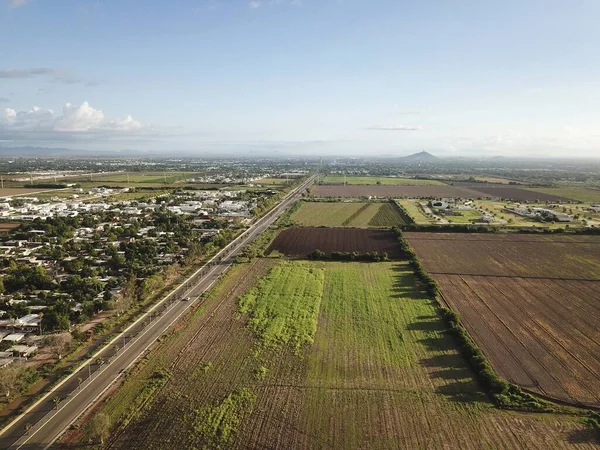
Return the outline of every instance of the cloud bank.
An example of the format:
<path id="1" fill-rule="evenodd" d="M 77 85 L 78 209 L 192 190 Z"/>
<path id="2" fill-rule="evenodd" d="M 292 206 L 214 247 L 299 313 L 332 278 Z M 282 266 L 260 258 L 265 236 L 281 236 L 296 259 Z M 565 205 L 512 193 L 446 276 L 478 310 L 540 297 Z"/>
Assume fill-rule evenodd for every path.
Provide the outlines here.
<path id="1" fill-rule="evenodd" d="M 124 118 L 108 119 L 102 110 L 93 108 L 87 101 L 78 106 L 67 103 L 62 109 L 62 114 L 55 114 L 52 110 L 39 108 L 35 106 L 28 111 L 16 111 L 10 108 L 5 108 L 3 114 L 0 118 L 0 139 L 15 140 L 45 140 L 66 141 L 78 138 L 120 137 L 139 135 L 149 128 L 136 120 L 129 115 Z"/>

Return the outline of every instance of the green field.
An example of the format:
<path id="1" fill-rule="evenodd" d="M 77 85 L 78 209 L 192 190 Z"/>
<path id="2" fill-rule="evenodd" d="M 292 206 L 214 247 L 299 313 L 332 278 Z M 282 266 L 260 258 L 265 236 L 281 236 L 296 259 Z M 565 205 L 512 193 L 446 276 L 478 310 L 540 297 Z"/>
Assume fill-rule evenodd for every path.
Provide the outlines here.
<path id="1" fill-rule="evenodd" d="M 420 207 L 418 201 L 412 200 L 403 199 L 401 200 L 397 200 L 397 202 L 406 212 L 413 220 L 415 223 L 420 225 L 425 224 L 434 224 L 439 222 L 436 219 L 426 216 Z"/>
<path id="2" fill-rule="evenodd" d="M 451 223 L 468 224 L 478 220 L 482 217 L 482 213 L 479 211 L 463 210 L 458 212 L 463 215 L 459 216 L 440 216 L 444 219 Z"/>
<path id="3" fill-rule="evenodd" d="M 150 353 L 98 410 L 111 416 L 113 426 L 109 449 L 155 448 L 242 449 L 247 448 L 324 449 L 393 448 L 428 449 L 459 448 L 463 449 L 548 448 L 570 448 L 574 435 L 580 440 L 574 448 L 594 448 L 582 425 L 573 416 L 524 414 L 496 410 L 482 393 L 438 315 L 435 306 L 420 289 L 407 263 L 349 263 L 261 260 L 237 266 L 216 287 L 198 312 L 189 315 L 169 334 Z M 79 432 L 76 426 L 63 438 L 69 442 L 88 443 L 84 425 Z M 255 294 L 250 314 L 239 314 L 239 299 Z M 269 329 L 269 336 L 299 336 L 297 340 L 276 337 L 278 345 L 265 347 L 263 330 Z M 261 310 L 259 332 L 252 320 Z M 310 286 L 302 292 L 301 283 Z M 296 288 L 282 287 L 289 282 Z M 291 292 L 293 300 L 285 299 Z"/>
<path id="4" fill-rule="evenodd" d="M 418 186 L 426 186 L 443 185 L 444 183 L 434 180 L 423 180 L 410 178 L 392 177 L 357 176 L 330 175 L 325 177 L 321 180 L 322 184 L 344 184 L 345 181 L 349 185 L 374 185 L 378 184 L 385 185 L 395 185 Z"/>
<path id="5" fill-rule="evenodd" d="M 394 207 L 388 203 L 363 203 L 347 202 L 343 203 L 329 202 L 303 202 L 298 210 L 293 214 L 292 219 L 295 224 L 300 226 L 317 227 L 354 227 L 358 228 L 377 227 L 388 227 L 400 225 L 405 222 L 401 215 Z"/>
<path id="6" fill-rule="evenodd" d="M 100 183 L 104 182 L 133 183 L 158 183 L 169 184 L 179 182 L 198 175 L 198 172 L 178 172 L 168 171 L 166 172 L 135 172 L 111 174 L 95 174 L 91 176 L 70 179 L 69 182 L 76 182 L 80 181 L 85 182 Z"/>
<path id="7" fill-rule="evenodd" d="M 304 344 L 312 343 L 317 326 L 317 319 L 323 288 L 324 271 L 319 269 L 288 266 L 274 268 L 259 284 L 244 295 L 240 300 L 240 312 L 249 314 L 249 325 L 263 346 L 270 347 L 287 344 L 292 345 L 298 352 Z"/>
<path id="8" fill-rule="evenodd" d="M 600 203 L 600 189 L 589 189 L 577 187 L 559 187 L 557 188 L 527 188 L 527 190 L 540 193 L 555 195 L 582 202 L 589 203 Z"/>

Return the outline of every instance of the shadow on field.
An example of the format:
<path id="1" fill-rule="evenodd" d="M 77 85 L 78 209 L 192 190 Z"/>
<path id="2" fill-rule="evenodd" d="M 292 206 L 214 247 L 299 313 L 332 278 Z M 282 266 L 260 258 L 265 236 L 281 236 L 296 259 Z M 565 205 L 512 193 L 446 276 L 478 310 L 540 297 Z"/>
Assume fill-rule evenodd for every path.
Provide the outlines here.
<path id="1" fill-rule="evenodd" d="M 570 431 L 567 435 L 567 441 L 572 444 L 595 443 L 600 443 L 600 431 L 589 427 L 587 428 L 579 429 Z"/>
<path id="2" fill-rule="evenodd" d="M 470 402 L 477 401 L 481 402 L 488 401 L 487 397 L 478 387 L 471 378 L 470 380 L 458 381 L 452 382 L 436 388 L 436 393 L 438 393 L 448 397 L 451 401 L 458 402 Z"/>
<path id="3" fill-rule="evenodd" d="M 423 300 L 423 294 L 420 290 L 415 288 L 418 283 L 413 273 L 397 268 L 402 266 L 393 266 L 393 269 L 398 273 L 393 285 L 392 291 L 390 295 L 391 298 L 398 299 L 402 298 L 404 299 Z"/>

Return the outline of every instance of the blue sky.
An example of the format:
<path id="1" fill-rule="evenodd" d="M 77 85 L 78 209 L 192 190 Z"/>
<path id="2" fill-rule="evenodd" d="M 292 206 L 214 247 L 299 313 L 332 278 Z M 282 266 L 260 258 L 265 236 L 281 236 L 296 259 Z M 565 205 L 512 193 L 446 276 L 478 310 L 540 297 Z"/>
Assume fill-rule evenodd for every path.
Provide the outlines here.
<path id="1" fill-rule="evenodd" d="M 600 39 L 600 2 L 596 0 L 414 1 L 392 0 L 206 0 L 113 0 L 109 1 L 31 0 L 4 0 L 0 10 L 0 146 L 31 145 L 85 149 L 120 150 L 129 148 L 204 153 L 347 155 L 403 155 L 424 149 L 440 155 L 600 156 L 600 60 L 597 56 Z"/>

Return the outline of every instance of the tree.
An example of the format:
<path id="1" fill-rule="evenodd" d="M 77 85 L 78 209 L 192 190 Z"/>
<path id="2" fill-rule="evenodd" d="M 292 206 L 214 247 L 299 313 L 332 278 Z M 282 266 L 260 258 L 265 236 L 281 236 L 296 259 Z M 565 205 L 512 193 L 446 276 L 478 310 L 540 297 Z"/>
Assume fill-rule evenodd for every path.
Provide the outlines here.
<path id="1" fill-rule="evenodd" d="M 111 424 L 110 422 L 110 418 L 107 414 L 101 413 L 97 413 L 94 417 L 90 423 L 90 431 L 93 438 L 100 441 L 101 444 L 104 444 L 105 439 L 109 437 Z"/>
<path id="2" fill-rule="evenodd" d="M 20 377 L 24 370 L 23 363 L 13 363 L 8 366 L 1 369 L 0 372 L 0 387 L 1 391 L 5 393 L 6 397 L 10 397 L 12 392 L 17 388 L 19 384 L 18 382 Z"/>
<path id="3" fill-rule="evenodd" d="M 72 341 L 71 333 L 67 332 L 65 333 L 55 334 L 47 336 L 45 340 L 47 346 L 51 349 L 52 353 L 56 355 L 59 360 L 62 359 L 62 355 L 68 350 Z"/>

